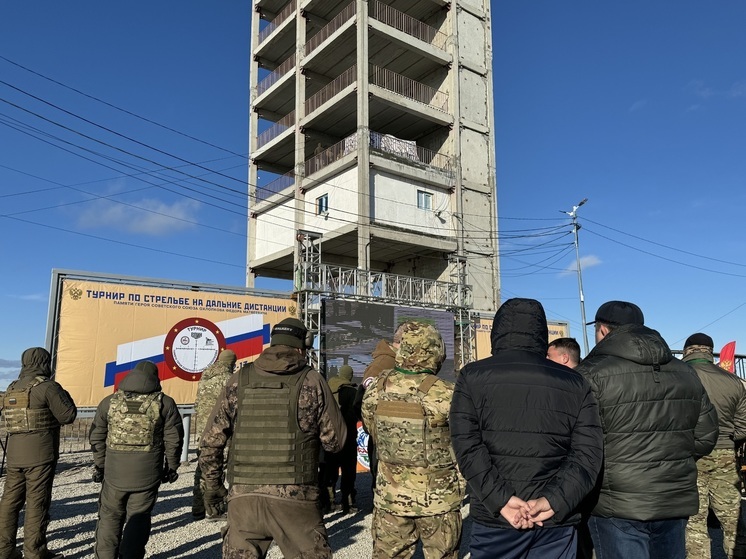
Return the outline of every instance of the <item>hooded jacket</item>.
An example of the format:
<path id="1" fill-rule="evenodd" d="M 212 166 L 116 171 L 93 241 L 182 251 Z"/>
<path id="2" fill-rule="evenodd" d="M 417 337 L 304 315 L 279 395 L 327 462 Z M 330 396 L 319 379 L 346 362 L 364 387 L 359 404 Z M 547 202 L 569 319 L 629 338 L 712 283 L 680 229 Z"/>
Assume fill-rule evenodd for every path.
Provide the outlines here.
<path id="1" fill-rule="evenodd" d="M 716 449 L 734 449 L 734 444 L 746 440 L 746 389 L 740 378 L 726 371 L 713 363 L 713 352 L 703 352 L 692 352 L 684 357 L 683 361 L 694 368 L 707 393 L 710 400 L 717 411 L 719 430 L 718 440 L 716 445 Z"/>
<path id="2" fill-rule="evenodd" d="M 586 380 L 571 369 L 547 359 L 548 333 L 544 311 L 538 301 L 527 299 L 512 299 L 505 302 L 496 313 L 492 329 L 492 356 L 466 365 L 458 376 L 450 411 L 451 439 L 461 472 L 466 479 L 471 497 L 471 513 L 476 522 L 489 526 L 511 528 L 499 513 L 513 495 L 526 500 L 546 497 L 556 514 L 544 526 L 572 525 L 578 523 L 580 503 L 593 487 L 602 463 L 602 436 L 597 403 Z"/>
<path id="3" fill-rule="evenodd" d="M 31 388 L 29 395 L 29 405 L 30 409 L 48 408 L 59 424 L 51 429 L 26 433 L 15 433 L 9 436 L 6 454 L 8 467 L 15 468 L 33 467 L 57 461 L 59 456 L 60 426 L 72 423 L 77 415 L 77 409 L 70 395 L 56 381 L 48 380 Z M 23 352 L 21 360 L 22 367 L 18 378 L 13 384 L 14 389 L 23 390 L 39 376 L 49 380 L 53 373 L 50 368 L 51 356 L 45 348 L 30 348 Z"/>
<path id="4" fill-rule="evenodd" d="M 377 345 L 372 354 L 372 360 L 363 373 L 363 379 L 364 383 L 369 377 L 377 377 L 382 371 L 394 368 L 395 364 L 396 351 L 394 349 L 386 340 L 380 340 Z"/>
<path id="5" fill-rule="evenodd" d="M 696 459 L 711 452 L 718 437 L 717 414 L 694 370 L 673 356 L 668 346 L 658 332 L 642 325 L 628 324 L 615 328 L 602 339 L 577 368 L 589 381 L 599 403 L 604 433 L 605 463 L 593 515 L 647 521 L 687 517 L 697 513 L 698 503 Z"/>
<path id="6" fill-rule="evenodd" d="M 93 453 L 94 465 L 104 469 L 104 478 L 107 484 L 121 491 L 144 491 L 157 486 L 161 481 L 164 468 L 175 470 L 179 467 L 184 435 L 182 421 L 175 401 L 167 395 L 162 396 L 159 427 L 162 431 L 162 444 L 147 452 L 130 452 L 107 448 L 107 437 L 109 430 L 109 410 L 113 394 L 104 398 L 98 406 L 92 425 L 89 438 Z M 147 367 L 140 363 L 119 383 L 118 391 L 137 394 L 149 394 L 161 392 L 161 386 L 155 367 Z"/>

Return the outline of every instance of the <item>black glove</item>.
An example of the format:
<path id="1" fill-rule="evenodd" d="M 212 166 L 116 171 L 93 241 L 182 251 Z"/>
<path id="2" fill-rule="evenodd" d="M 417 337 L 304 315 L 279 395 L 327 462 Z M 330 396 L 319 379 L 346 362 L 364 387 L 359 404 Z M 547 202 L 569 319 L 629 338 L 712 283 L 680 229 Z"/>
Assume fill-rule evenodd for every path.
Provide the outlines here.
<path id="1" fill-rule="evenodd" d="M 176 482 L 179 476 L 176 470 L 170 468 L 163 471 L 162 477 L 162 483 L 172 483 Z"/>
<path id="2" fill-rule="evenodd" d="M 102 483 L 104 479 L 104 467 L 94 466 L 92 476 L 91 478 L 93 482 L 98 483 Z"/>
<path id="3" fill-rule="evenodd" d="M 220 485 L 215 488 L 205 488 L 204 495 L 204 501 L 206 514 L 209 516 L 220 516 L 226 513 L 227 507 L 226 497 L 228 492 L 224 485 Z"/>

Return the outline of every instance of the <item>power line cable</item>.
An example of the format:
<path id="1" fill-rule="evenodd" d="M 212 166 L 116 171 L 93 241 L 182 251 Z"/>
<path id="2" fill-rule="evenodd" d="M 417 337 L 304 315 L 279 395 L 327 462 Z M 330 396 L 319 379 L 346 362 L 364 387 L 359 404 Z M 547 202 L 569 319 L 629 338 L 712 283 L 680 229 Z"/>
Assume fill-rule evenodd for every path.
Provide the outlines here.
<path id="1" fill-rule="evenodd" d="M 184 137 L 209 146 L 233 155 L 248 159 L 248 154 L 242 154 L 201 139 L 167 126 L 142 116 L 77 89 L 47 76 L 0 55 L 0 59 L 20 68 L 45 80 L 49 81 L 74 92 L 131 116 Z"/>

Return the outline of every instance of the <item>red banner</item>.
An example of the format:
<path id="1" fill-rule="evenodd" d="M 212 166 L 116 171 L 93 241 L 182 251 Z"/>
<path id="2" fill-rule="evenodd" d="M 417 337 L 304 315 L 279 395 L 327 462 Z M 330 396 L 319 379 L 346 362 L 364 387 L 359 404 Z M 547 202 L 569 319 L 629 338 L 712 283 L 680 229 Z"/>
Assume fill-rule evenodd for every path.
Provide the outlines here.
<path id="1" fill-rule="evenodd" d="M 731 373 L 735 373 L 735 351 L 736 343 L 735 341 L 731 341 L 722 348 L 720 352 L 718 365 L 725 370 Z"/>

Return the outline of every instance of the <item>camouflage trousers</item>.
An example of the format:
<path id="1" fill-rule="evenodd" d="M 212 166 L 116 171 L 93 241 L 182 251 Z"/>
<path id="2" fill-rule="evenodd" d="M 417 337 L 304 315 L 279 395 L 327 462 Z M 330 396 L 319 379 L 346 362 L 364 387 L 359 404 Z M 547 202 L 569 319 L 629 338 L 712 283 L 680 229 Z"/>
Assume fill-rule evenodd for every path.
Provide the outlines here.
<path id="1" fill-rule="evenodd" d="M 418 540 L 422 540 L 424 559 L 457 559 L 461 540 L 462 518 L 460 510 L 433 516 L 413 517 L 399 516 L 375 507 L 371 526 L 373 549 L 372 559 L 407 559 L 412 557 Z"/>
<path id="2" fill-rule="evenodd" d="M 687 557 L 693 559 L 710 558 L 710 541 L 707 529 L 708 507 L 716 515 L 722 526 L 723 536 L 723 546 L 728 557 L 732 557 L 735 543 L 741 497 L 737 487 L 738 479 L 736 471 L 734 450 L 729 449 L 716 449 L 708 456 L 700 458 L 697 463 L 698 474 L 697 483 L 699 495 L 699 510 L 697 514 L 689 518 L 686 531 L 686 543 Z"/>

